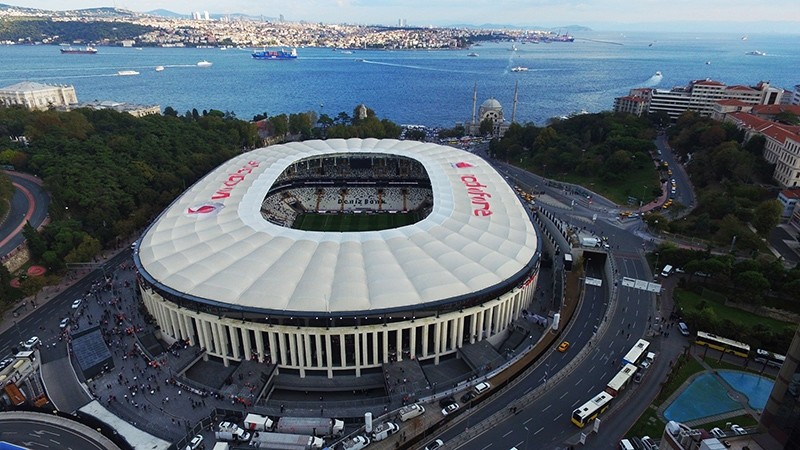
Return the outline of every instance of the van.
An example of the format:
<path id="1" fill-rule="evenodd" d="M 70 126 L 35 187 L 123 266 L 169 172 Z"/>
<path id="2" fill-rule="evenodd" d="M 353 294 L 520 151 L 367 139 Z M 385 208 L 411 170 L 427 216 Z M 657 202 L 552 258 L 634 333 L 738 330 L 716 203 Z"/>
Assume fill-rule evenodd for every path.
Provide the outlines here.
<path id="1" fill-rule="evenodd" d="M 652 439 L 648 436 L 644 436 L 641 440 L 645 449 L 646 450 L 656 450 L 659 448 L 658 447 Z"/>
<path id="2" fill-rule="evenodd" d="M 688 327 L 684 322 L 679 322 L 678 325 L 679 329 L 681 334 L 685 336 L 689 336 L 690 335 Z"/>
<path id="3" fill-rule="evenodd" d="M 661 276 L 664 277 L 668 277 L 671 273 L 673 269 L 674 268 L 670 265 L 665 265 L 661 272 Z"/>
<path id="4" fill-rule="evenodd" d="M 631 442 L 627 439 L 624 439 L 620 441 L 619 445 L 619 449 L 622 450 L 635 450 Z"/>
<path id="5" fill-rule="evenodd" d="M 402 421 L 406 421 L 413 418 L 423 414 L 425 411 L 424 407 L 418 404 L 409 405 L 402 407 L 399 411 L 399 417 Z"/>

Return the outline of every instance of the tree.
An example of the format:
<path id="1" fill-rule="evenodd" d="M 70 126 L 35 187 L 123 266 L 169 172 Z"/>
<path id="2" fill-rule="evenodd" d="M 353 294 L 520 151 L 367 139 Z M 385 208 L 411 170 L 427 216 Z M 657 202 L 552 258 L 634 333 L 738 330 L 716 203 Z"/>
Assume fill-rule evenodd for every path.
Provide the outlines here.
<path id="1" fill-rule="evenodd" d="M 483 136 L 493 135 L 494 126 L 494 122 L 491 118 L 487 117 L 480 122 L 479 130 L 479 134 Z"/>
<path id="2" fill-rule="evenodd" d="M 781 205 L 779 201 L 773 199 L 762 202 L 755 208 L 754 215 L 752 222 L 753 225 L 762 237 L 766 237 L 770 232 L 774 228 L 779 224 L 782 211 Z"/>
<path id="3" fill-rule="evenodd" d="M 770 287 L 769 281 L 758 271 L 747 271 L 740 274 L 736 277 L 736 285 L 741 288 L 744 294 L 743 301 L 760 305 L 763 298 L 764 293 L 768 291 Z"/>

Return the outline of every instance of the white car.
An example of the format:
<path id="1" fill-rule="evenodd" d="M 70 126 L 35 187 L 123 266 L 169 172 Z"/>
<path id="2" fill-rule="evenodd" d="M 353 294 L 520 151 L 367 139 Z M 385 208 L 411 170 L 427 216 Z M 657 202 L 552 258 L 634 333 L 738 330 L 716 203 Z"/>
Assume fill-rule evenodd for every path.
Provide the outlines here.
<path id="1" fill-rule="evenodd" d="M 456 403 L 450 403 L 442 409 L 442 414 L 446 416 L 447 415 L 452 413 L 459 409 L 459 405 Z"/>
<path id="2" fill-rule="evenodd" d="M 81 305 L 83 301 L 82 299 L 76 299 L 72 304 L 72 309 L 78 309 Z"/>
<path id="3" fill-rule="evenodd" d="M 186 450 L 197 450 L 203 448 L 204 448 L 203 441 L 204 439 L 202 435 L 198 435 L 194 436 L 186 447 Z"/>
<path id="4" fill-rule="evenodd" d="M 441 439 L 437 439 L 426 445 L 424 449 L 427 450 L 435 450 L 439 448 L 443 445 L 443 441 Z"/>
<path id="5" fill-rule="evenodd" d="M 37 336 L 33 336 L 25 342 L 23 346 L 27 350 L 31 350 L 39 346 L 40 342 L 40 340 Z"/>
<path id="6" fill-rule="evenodd" d="M 740 426 L 736 424 L 732 424 L 734 425 L 731 425 L 731 430 L 737 435 L 742 435 L 747 434 L 747 431 L 743 428 Z"/>
<path id="7" fill-rule="evenodd" d="M 64 329 L 70 324 L 70 320 L 69 318 L 65 318 L 60 321 L 59 328 L 63 330 Z"/>

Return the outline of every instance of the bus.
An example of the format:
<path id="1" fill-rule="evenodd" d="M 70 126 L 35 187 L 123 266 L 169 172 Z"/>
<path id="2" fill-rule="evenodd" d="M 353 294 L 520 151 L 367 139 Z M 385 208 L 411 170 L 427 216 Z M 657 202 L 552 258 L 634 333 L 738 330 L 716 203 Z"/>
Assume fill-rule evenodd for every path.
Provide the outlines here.
<path id="1" fill-rule="evenodd" d="M 785 360 L 785 356 L 761 349 L 757 349 L 756 354 L 754 360 L 759 363 L 768 365 L 773 367 L 780 368 L 783 364 Z"/>
<path id="2" fill-rule="evenodd" d="M 633 378 L 638 368 L 632 364 L 626 364 L 614 377 L 607 385 L 605 391 L 614 397 L 616 397 L 628 384 Z"/>
<path id="3" fill-rule="evenodd" d="M 604 391 L 597 394 L 597 395 L 580 407 L 574 410 L 571 419 L 572 422 L 579 427 L 583 428 L 588 423 L 595 419 L 609 407 L 609 405 L 613 398 L 609 393 Z"/>
<path id="4" fill-rule="evenodd" d="M 643 339 L 639 339 L 635 345 L 631 349 L 623 358 L 622 361 L 623 365 L 627 364 L 631 364 L 635 365 L 639 363 L 645 354 L 649 346 L 649 341 Z"/>
<path id="5" fill-rule="evenodd" d="M 744 358 L 748 357 L 750 351 L 750 347 L 748 344 L 725 338 L 717 336 L 711 333 L 700 331 L 698 331 L 695 343 L 724 352 L 731 353 Z"/>

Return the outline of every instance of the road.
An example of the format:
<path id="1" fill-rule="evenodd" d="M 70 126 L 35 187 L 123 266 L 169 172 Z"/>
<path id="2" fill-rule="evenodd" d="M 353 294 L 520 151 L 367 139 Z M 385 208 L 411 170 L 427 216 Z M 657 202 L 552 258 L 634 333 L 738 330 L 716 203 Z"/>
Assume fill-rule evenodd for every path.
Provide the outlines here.
<path id="1" fill-rule="evenodd" d="M 646 336 L 658 317 L 655 295 L 644 291 L 619 286 L 617 305 L 610 310 L 608 330 L 596 339 L 587 357 L 572 367 L 568 376 L 552 380 L 542 394 L 524 408 L 470 441 L 454 448 L 463 448 L 487 450 L 564 448 L 579 441 L 580 430 L 569 421 L 572 411 L 601 391 L 622 366 L 621 359 L 640 337 Z M 555 185 L 534 174 L 500 163 L 497 168 L 506 174 L 510 182 L 546 194 L 564 207 L 538 204 L 558 218 L 578 228 L 584 227 L 596 235 L 608 237 L 615 272 L 611 279 L 617 283 L 624 277 L 650 281 L 653 275 L 642 254 L 650 245 L 640 219 L 618 221 L 618 206 L 606 199 L 580 191 L 574 192 L 569 186 Z M 564 338 L 573 344 L 566 353 L 551 352 L 519 383 L 506 391 L 494 395 L 489 403 L 439 436 L 445 443 L 461 436 L 470 425 L 475 425 L 542 384 L 566 367 L 594 333 L 595 328 L 607 310 L 606 287 L 585 286 L 585 298 Z M 660 388 L 659 384 L 668 372 L 672 361 L 686 344 L 676 332 L 666 343 L 662 337 L 648 337 L 652 348 L 658 355 L 654 364 L 647 370 L 642 385 L 633 385 L 620 395 L 602 418 L 601 433 L 589 436 L 584 448 L 608 449 L 616 447 L 619 440 L 650 403 Z M 604 252 L 598 252 L 587 258 L 587 276 L 603 279 Z"/>
<path id="2" fill-rule="evenodd" d="M 67 449 L 84 450 L 111 450 L 119 448 L 99 433 L 79 423 L 63 418 L 40 413 L 20 412 L 6 412 L 0 419 L 0 440 L 28 448 L 63 450 Z"/>
<path id="3" fill-rule="evenodd" d="M 34 228 L 40 226 L 46 218 L 49 205 L 49 198 L 40 181 L 33 176 L 12 171 L 2 171 L 11 178 L 13 184 L 16 189 L 11 202 L 11 207 L 7 219 L 0 224 L 0 258 L 4 257 L 23 242 L 22 230 L 26 222 L 30 222 Z"/>

